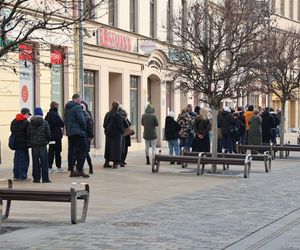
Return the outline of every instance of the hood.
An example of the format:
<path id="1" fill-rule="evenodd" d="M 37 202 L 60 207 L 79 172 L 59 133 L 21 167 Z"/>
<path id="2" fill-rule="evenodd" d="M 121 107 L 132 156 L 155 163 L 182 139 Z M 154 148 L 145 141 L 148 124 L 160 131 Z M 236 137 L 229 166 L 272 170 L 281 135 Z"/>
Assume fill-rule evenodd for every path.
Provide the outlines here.
<path id="1" fill-rule="evenodd" d="M 66 107 L 66 110 L 71 109 L 77 105 L 79 105 L 79 104 L 73 101 L 69 101 L 66 105 L 65 109 Z"/>
<path id="2" fill-rule="evenodd" d="M 145 113 L 155 113 L 155 109 L 152 105 L 148 104 L 145 110 Z"/>
<path id="3" fill-rule="evenodd" d="M 39 116 L 32 116 L 30 120 L 31 125 L 35 127 L 39 127 L 43 125 L 44 121 L 43 117 Z"/>
<path id="4" fill-rule="evenodd" d="M 268 111 L 264 111 L 261 116 L 266 117 L 270 116 L 270 112 Z"/>
<path id="5" fill-rule="evenodd" d="M 27 118 L 22 114 L 17 114 L 16 116 L 16 120 L 19 121 L 27 120 Z"/>
<path id="6" fill-rule="evenodd" d="M 50 108 L 49 111 L 56 112 L 58 112 L 58 109 L 54 107 L 52 108 Z"/>
<path id="7" fill-rule="evenodd" d="M 230 114 L 231 113 L 224 110 L 222 113 L 223 118 L 224 117 Z"/>

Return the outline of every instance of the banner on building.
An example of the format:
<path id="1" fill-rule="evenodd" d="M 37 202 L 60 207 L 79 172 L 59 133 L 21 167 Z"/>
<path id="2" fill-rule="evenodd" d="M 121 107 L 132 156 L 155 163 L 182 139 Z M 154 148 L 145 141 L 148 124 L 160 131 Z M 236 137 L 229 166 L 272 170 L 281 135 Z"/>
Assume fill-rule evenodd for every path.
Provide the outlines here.
<path id="1" fill-rule="evenodd" d="M 34 101 L 35 93 L 34 89 L 35 83 L 35 76 L 34 55 L 34 50 L 33 45 L 25 44 L 21 44 L 19 47 L 19 67 L 20 89 L 20 107 L 22 108 L 26 107 L 33 111 L 34 107 Z"/>
<path id="2" fill-rule="evenodd" d="M 56 102 L 60 104 L 60 111 L 62 110 L 63 106 L 63 55 L 61 50 L 57 49 L 55 50 L 51 50 L 50 60 L 51 60 L 51 87 L 51 100 Z"/>

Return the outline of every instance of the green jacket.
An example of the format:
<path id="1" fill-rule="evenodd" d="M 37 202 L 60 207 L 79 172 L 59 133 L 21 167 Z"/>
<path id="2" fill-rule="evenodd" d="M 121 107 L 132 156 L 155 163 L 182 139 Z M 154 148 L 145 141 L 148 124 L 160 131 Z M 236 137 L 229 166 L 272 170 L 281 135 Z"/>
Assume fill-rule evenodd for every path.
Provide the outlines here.
<path id="1" fill-rule="evenodd" d="M 156 127 L 159 125 L 157 118 L 155 114 L 155 108 L 149 104 L 145 110 L 145 113 L 143 114 L 141 123 L 144 127 L 144 131 L 143 138 L 146 140 L 152 140 L 157 139 Z"/>
<path id="2" fill-rule="evenodd" d="M 28 136 L 30 144 L 32 147 L 36 147 L 45 146 L 49 143 L 51 136 L 50 128 L 48 122 L 43 119 L 43 117 L 39 116 L 32 116 L 30 120 L 30 123 L 28 131 Z"/>
<path id="3" fill-rule="evenodd" d="M 262 118 L 258 116 L 254 115 L 250 118 L 249 122 L 248 137 L 248 145 L 261 145 L 262 143 L 262 127 L 261 129 L 262 122 Z"/>

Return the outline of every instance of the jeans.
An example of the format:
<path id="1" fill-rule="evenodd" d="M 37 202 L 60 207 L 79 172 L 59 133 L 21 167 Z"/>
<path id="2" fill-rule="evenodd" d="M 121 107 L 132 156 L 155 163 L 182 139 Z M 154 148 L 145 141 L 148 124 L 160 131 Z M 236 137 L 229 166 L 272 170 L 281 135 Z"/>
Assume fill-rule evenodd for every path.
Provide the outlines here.
<path id="1" fill-rule="evenodd" d="M 145 152 L 146 156 L 149 157 L 149 150 L 151 146 L 152 150 L 152 158 L 156 153 L 156 139 L 152 140 L 145 140 L 145 147 L 146 145 Z"/>
<path id="2" fill-rule="evenodd" d="M 59 141 L 55 141 L 55 144 L 51 144 L 50 143 L 48 153 L 49 167 L 51 170 L 55 157 L 55 163 L 57 168 L 61 168 L 61 158 L 62 144 L 61 140 L 57 140 Z"/>
<path id="3" fill-rule="evenodd" d="M 169 151 L 169 155 L 173 155 L 173 151 L 175 151 L 175 155 L 180 155 L 180 153 L 179 140 L 177 139 L 173 140 L 168 140 Z"/>
<path id="4" fill-rule="evenodd" d="M 233 140 L 231 136 L 229 135 L 223 135 L 222 138 L 222 148 L 226 149 L 226 151 L 227 149 L 229 153 L 232 153 L 233 151 Z"/>
<path id="5" fill-rule="evenodd" d="M 41 177 L 42 175 L 42 181 L 45 182 L 49 181 L 48 170 L 48 162 L 47 147 L 45 146 L 41 146 L 37 147 L 32 147 L 32 152 L 33 168 L 32 177 L 33 175 L 33 180 L 36 182 L 40 182 Z"/>
<path id="6" fill-rule="evenodd" d="M 180 153 L 183 147 L 185 149 L 183 150 L 189 151 L 190 149 L 190 144 L 189 146 L 190 138 L 188 137 L 181 137 L 180 140 Z"/>
<path id="7" fill-rule="evenodd" d="M 14 178 L 22 180 L 27 178 L 27 174 L 29 166 L 29 153 L 28 149 L 21 149 L 23 150 L 18 149 L 16 151 L 15 149 L 14 160 L 14 169 L 13 167 Z"/>
<path id="8" fill-rule="evenodd" d="M 73 136 L 69 136 L 68 139 L 68 170 L 70 171 L 74 171 L 75 161 L 76 159 L 77 163 L 77 171 L 83 171 L 83 169 L 87 153 L 87 145 L 85 137 L 79 136 L 80 135 L 75 135 Z"/>

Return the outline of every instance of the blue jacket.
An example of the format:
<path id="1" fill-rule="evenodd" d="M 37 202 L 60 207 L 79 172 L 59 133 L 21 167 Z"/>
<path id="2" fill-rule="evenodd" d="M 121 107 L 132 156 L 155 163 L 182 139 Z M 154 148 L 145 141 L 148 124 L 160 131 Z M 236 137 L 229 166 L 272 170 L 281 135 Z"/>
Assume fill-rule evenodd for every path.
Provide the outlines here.
<path id="1" fill-rule="evenodd" d="M 59 115 L 57 108 L 51 108 L 47 114 L 45 118 L 49 125 L 51 130 L 51 139 L 52 141 L 56 141 L 61 140 L 63 136 L 62 129 L 64 127 L 64 123 Z"/>
<path id="2" fill-rule="evenodd" d="M 86 131 L 86 123 L 85 119 L 84 112 L 80 105 L 73 101 L 69 101 L 65 106 L 65 112 L 64 116 L 65 120 L 66 135 L 69 136 L 79 135 L 80 136 L 85 137 Z"/>

